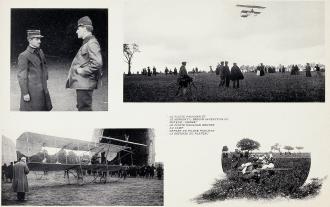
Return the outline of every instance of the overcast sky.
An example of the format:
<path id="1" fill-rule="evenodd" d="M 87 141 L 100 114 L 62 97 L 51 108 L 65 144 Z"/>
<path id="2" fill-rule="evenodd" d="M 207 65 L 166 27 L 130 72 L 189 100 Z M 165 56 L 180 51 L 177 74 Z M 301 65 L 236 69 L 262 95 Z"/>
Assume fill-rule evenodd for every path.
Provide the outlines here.
<path id="1" fill-rule="evenodd" d="M 125 5 L 124 20 L 125 43 L 137 43 L 140 47 L 141 53 L 136 54 L 133 60 L 133 71 L 139 70 L 143 67 L 154 66 L 162 70 L 166 67 L 180 67 L 181 61 L 188 61 L 187 68 L 196 67 L 207 70 L 210 65 L 214 66 L 222 60 L 227 60 L 231 63 L 236 62 L 240 65 L 247 64 L 254 65 L 262 62 L 266 64 L 284 64 L 314 62 L 324 63 L 325 44 L 324 29 L 324 2 L 320 1 L 225 1 L 212 0 L 182 1 L 143 0 L 135 1 L 127 0 Z M 259 16 L 240 17 L 241 8 L 235 6 L 237 4 L 249 4 L 268 7 L 264 9 L 257 9 L 262 12 Z"/>

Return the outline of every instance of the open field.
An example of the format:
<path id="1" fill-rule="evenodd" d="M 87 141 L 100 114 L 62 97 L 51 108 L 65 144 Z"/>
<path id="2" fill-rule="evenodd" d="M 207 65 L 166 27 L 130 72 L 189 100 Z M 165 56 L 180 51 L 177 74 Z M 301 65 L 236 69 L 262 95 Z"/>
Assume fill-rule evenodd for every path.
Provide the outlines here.
<path id="1" fill-rule="evenodd" d="M 197 90 L 193 88 L 191 93 L 188 92 L 185 96 L 176 97 L 177 87 L 177 76 L 162 74 L 150 77 L 141 75 L 124 76 L 124 102 L 212 102 L 325 102 L 325 81 L 324 72 L 319 77 L 314 71 L 311 78 L 305 77 L 304 71 L 297 75 L 290 75 L 290 73 L 269 73 L 261 77 L 252 72 L 250 73 L 245 73 L 245 79 L 240 82 L 240 89 L 233 89 L 231 81 L 230 88 L 218 87 L 220 79 L 215 73 L 201 73 L 194 76 L 194 80 Z"/>
<path id="2" fill-rule="evenodd" d="M 126 178 L 125 180 L 112 177 L 109 183 L 103 184 L 93 184 L 79 185 L 75 184 L 67 185 L 63 177 L 63 172 L 49 173 L 46 179 L 37 180 L 32 171 L 28 176 L 30 192 L 27 193 L 27 201 L 21 203 L 16 201 L 16 194 L 12 192 L 10 183 L 2 184 L 2 205 L 37 205 L 41 206 L 46 205 L 75 205 L 96 206 L 101 205 L 105 206 L 122 205 L 129 206 L 133 205 L 142 206 L 154 205 L 153 206 L 163 205 L 163 180 L 140 178 Z"/>
<path id="3" fill-rule="evenodd" d="M 65 88 L 65 85 L 67 77 L 71 62 L 68 60 L 66 61 L 48 61 L 48 67 L 49 75 L 48 86 L 53 106 L 53 111 L 77 111 L 76 104 L 76 94 L 75 90 Z M 102 80 L 102 86 L 99 82 L 98 89 L 93 91 L 93 107 L 92 105 L 94 111 L 108 111 L 108 77 L 106 70 Z M 20 90 L 17 78 L 17 71 L 16 64 L 11 66 L 10 79 L 10 111 L 18 111 L 20 102 Z"/>

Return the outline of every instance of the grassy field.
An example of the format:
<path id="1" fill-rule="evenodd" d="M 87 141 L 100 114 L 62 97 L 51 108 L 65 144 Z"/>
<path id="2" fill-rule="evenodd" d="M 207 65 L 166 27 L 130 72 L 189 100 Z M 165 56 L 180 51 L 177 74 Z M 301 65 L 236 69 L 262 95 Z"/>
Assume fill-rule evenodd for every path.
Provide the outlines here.
<path id="1" fill-rule="evenodd" d="M 163 180 L 139 178 L 126 178 L 125 180 L 116 178 L 111 178 L 110 182 L 105 184 L 93 184 L 79 185 L 75 184 L 67 185 L 65 180 L 63 178 L 63 172 L 51 173 L 45 178 L 38 180 L 32 171 L 28 176 L 30 192 L 27 193 L 27 201 L 20 203 L 16 201 L 16 194 L 11 189 L 11 184 L 7 183 L 2 183 L 2 205 L 36 205 L 40 206 L 47 205 L 58 205 L 95 206 L 108 206 L 119 205 L 130 206 L 134 205 L 141 206 L 156 206 L 163 205 Z"/>
<path id="2" fill-rule="evenodd" d="M 76 106 L 76 94 L 75 90 L 65 88 L 65 85 L 67 77 L 71 62 L 69 61 L 61 62 L 49 61 L 48 64 L 49 75 L 48 86 L 53 106 L 53 111 L 77 111 Z M 108 111 L 108 82 L 107 73 L 105 73 L 102 79 L 102 85 L 99 84 L 99 88 L 93 92 L 93 107 L 92 105 L 94 111 Z M 18 111 L 20 102 L 20 90 L 17 78 L 17 69 L 15 64 L 11 67 L 10 80 L 10 107 L 11 111 Z"/>
<path id="3" fill-rule="evenodd" d="M 162 74 L 150 77 L 141 75 L 124 76 L 124 102 L 212 102 L 325 102 L 325 80 L 324 73 L 319 77 L 314 71 L 311 78 L 305 77 L 305 72 L 301 72 L 300 75 L 291 75 L 288 73 L 269 73 L 262 77 L 258 76 L 254 73 L 246 73 L 244 80 L 240 81 L 240 89 L 234 89 L 231 82 L 230 88 L 218 87 L 220 77 L 215 74 L 203 73 L 193 76 L 197 91 L 193 88 L 191 93 L 188 92 L 185 96 L 176 97 L 177 86 L 176 79 L 177 77 L 173 75 L 166 75 Z"/>
<path id="4" fill-rule="evenodd" d="M 268 179 L 264 181 L 263 179 L 264 183 L 260 183 L 252 181 L 246 182 L 239 180 L 235 180 L 226 178 L 226 179 L 217 180 L 213 185 L 211 189 L 203 193 L 194 200 L 198 203 L 203 203 L 213 201 L 221 201 L 229 199 L 249 199 L 253 200 L 264 199 L 274 199 L 278 198 L 293 199 L 307 199 L 312 198 L 316 196 L 320 193 L 322 187 L 323 179 L 314 178 L 309 182 L 302 186 L 291 191 L 285 191 L 274 188 L 273 183 L 274 180 Z"/>

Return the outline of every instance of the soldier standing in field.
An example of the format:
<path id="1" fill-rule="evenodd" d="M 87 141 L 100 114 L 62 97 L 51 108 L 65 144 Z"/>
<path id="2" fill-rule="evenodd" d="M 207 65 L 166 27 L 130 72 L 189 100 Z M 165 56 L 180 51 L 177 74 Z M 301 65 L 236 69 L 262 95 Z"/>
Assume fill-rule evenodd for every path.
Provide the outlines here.
<path id="1" fill-rule="evenodd" d="M 179 75 L 177 79 L 177 82 L 179 86 L 178 90 L 176 94 L 178 96 L 181 90 L 182 90 L 182 94 L 185 95 L 187 90 L 188 85 L 192 82 L 192 78 L 188 75 L 186 68 L 186 62 L 182 62 L 182 64 L 179 71 Z"/>
<path id="2" fill-rule="evenodd" d="M 66 88 L 75 89 L 77 94 L 77 105 L 78 111 L 92 111 L 92 98 L 93 90 L 97 88 L 98 79 L 102 76 L 102 64 L 103 66 L 101 51 L 99 43 L 92 33 L 93 31 L 93 27 L 91 19 L 87 15 L 78 20 L 78 27 L 76 32 L 79 39 L 83 39 L 83 43 L 72 62 L 66 84 Z"/>

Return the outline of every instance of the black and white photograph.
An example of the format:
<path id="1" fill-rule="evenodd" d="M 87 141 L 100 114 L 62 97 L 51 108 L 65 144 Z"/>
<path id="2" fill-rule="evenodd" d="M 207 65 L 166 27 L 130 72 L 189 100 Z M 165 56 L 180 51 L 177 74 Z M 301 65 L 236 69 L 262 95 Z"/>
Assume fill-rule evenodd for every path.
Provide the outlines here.
<path id="1" fill-rule="evenodd" d="M 19 8 L 11 10 L 11 47 L 10 70 L 10 110 L 15 111 L 108 111 L 108 13 L 108 9 L 27 9 Z"/>
<path id="2" fill-rule="evenodd" d="M 76 132 L 76 137 L 70 138 L 26 131 L 22 133 L 16 138 L 2 135 L 2 178 L 1 205 L 34 205 L 41 206 L 45 205 L 108 206 L 130 206 L 134 205 L 155 206 L 163 205 L 164 188 L 163 190 L 164 168 L 163 163 L 156 160 L 155 141 L 156 137 L 155 130 L 148 128 L 102 128 L 92 130 L 89 138 L 80 132 Z"/>
<path id="3" fill-rule="evenodd" d="M 312 178 L 308 181 L 307 180 L 311 166 L 311 153 L 305 151 L 303 146 L 293 146 L 277 143 L 269 147 L 269 150 L 263 152 L 259 149 L 263 146 L 257 141 L 249 138 L 243 138 L 238 141 L 234 150 L 232 151 L 225 145 L 222 149 L 221 162 L 223 172 L 226 174 L 224 178 L 217 180 L 214 184 L 211 189 L 205 192 L 197 199 L 200 203 L 220 200 L 244 198 L 251 199 L 275 199 L 279 197 L 290 199 L 311 199 L 319 195 L 322 188 L 322 184 L 326 177 L 320 178 L 316 177 Z"/>
<path id="4" fill-rule="evenodd" d="M 123 58 L 127 66 L 123 70 L 123 76 L 124 102 L 325 102 L 325 1 L 219 1 L 215 0 L 203 1 L 155 1 L 141 0 L 141 1 L 125 1 Z"/>

